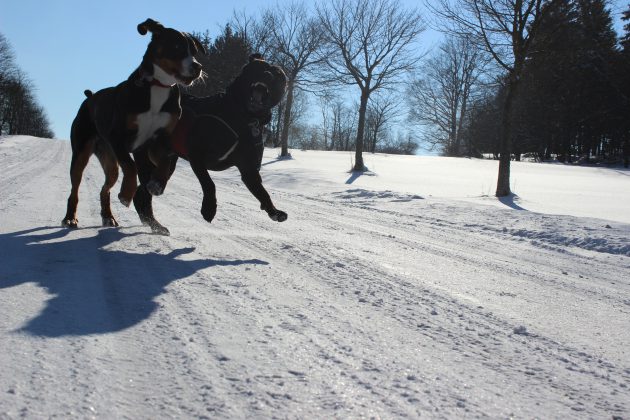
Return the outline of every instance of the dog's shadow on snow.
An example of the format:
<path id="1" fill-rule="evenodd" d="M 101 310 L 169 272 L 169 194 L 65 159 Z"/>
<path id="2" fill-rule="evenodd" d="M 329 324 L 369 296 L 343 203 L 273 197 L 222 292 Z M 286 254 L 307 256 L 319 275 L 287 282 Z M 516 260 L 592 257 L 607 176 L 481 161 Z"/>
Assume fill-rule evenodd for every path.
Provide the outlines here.
<path id="1" fill-rule="evenodd" d="M 136 325 L 149 317 L 159 307 L 156 298 L 164 293 L 168 284 L 213 266 L 234 266 L 246 264 L 269 264 L 261 260 L 218 260 L 208 259 L 186 260 L 177 257 L 193 252 L 194 248 L 176 249 L 165 255 L 153 252 L 137 253 L 104 249 L 110 244 L 129 236 L 142 235 L 144 233 L 126 233 L 117 229 L 99 229 L 95 237 L 72 238 L 71 230 L 48 227 L 43 227 L 0 235 L 0 290 L 27 283 L 34 283 L 44 288 L 52 295 L 38 315 L 26 323 L 19 331 L 38 336 L 50 337 L 75 336 L 116 332 Z M 18 308 L 23 305 L 18 301 L 13 301 Z"/>

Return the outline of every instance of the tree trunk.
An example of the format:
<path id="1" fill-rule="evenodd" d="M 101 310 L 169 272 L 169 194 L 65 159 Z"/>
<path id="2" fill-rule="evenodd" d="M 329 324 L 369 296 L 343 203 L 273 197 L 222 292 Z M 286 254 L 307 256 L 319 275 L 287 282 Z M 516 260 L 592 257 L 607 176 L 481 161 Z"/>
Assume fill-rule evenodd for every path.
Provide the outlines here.
<path id="1" fill-rule="evenodd" d="M 285 157 L 289 155 L 288 150 L 288 140 L 289 130 L 291 123 L 290 119 L 293 99 L 294 87 L 293 78 L 287 82 L 287 92 L 285 104 L 283 123 L 281 138 L 281 152 L 280 156 Z"/>
<path id="2" fill-rule="evenodd" d="M 366 92 L 362 92 L 360 105 L 359 110 L 359 116 L 357 132 L 356 143 L 355 163 L 353 171 L 360 171 L 362 172 L 366 170 L 362 156 L 364 143 L 363 140 L 365 124 L 367 105 L 369 96 Z"/>
<path id="3" fill-rule="evenodd" d="M 501 197 L 507 196 L 511 194 L 510 183 L 510 169 L 512 146 L 512 112 L 514 99 L 518 82 L 515 75 L 510 75 L 508 82 L 502 120 L 502 130 L 500 142 L 500 150 L 499 167 L 497 183 L 496 196 Z"/>

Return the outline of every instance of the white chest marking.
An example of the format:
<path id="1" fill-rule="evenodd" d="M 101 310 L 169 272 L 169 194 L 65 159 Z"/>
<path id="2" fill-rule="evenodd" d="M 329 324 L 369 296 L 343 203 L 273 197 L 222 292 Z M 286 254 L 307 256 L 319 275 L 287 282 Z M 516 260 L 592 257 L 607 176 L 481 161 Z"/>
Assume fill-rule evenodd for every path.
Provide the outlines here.
<path id="1" fill-rule="evenodd" d="M 145 112 L 137 115 L 136 121 L 138 128 L 137 135 L 132 147 L 132 151 L 143 145 L 146 141 L 153 137 L 156 131 L 167 126 L 171 118 L 171 114 L 167 112 L 160 112 L 162 107 L 169 97 L 170 89 L 157 86 L 151 86 L 150 101 L 150 108 Z"/>

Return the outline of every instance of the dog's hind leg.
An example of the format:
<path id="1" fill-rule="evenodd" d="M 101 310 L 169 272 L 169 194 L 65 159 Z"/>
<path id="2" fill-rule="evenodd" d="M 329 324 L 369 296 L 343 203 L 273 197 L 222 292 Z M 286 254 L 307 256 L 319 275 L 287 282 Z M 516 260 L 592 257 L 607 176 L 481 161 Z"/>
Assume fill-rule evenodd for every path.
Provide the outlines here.
<path id="1" fill-rule="evenodd" d="M 85 101 L 81 107 L 72 125 L 71 134 L 72 156 L 70 167 L 71 191 L 67 203 L 67 211 L 65 216 L 61 223 L 62 227 L 78 228 L 77 212 L 79 188 L 84 170 L 94 150 L 95 141 L 95 129 L 89 118 L 89 112 Z"/>
<path id="2" fill-rule="evenodd" d="M 119 226 L 111 210 L 110 195 L 110 191 L 117 181 L 119 173 L 118 166 L 118 162 L 110 146 L 105 142 L 99 142 L 96 144 L 95 153 L 103 169 L 105 176 L 105 181 L 101 190 L 100 194 L 101 210 L 101 214 L 103 226 L 111 227 L 115 227 Z"/>
<path id="3" fill-rule="evenodd" d="M 147 182 L 151 179 L 151 175 L 155 167 L 149 159 L 146 149 L 134 154 L 138 170 L 138 175 L 140 180 L 140 184 L 133 198 L 134 206 L 143 225 L 149 226 L 153 233 L 169 236 L 170 234 L 168 229 L 162 225 L 155 219 L 152 207 L 152 196 L 149 192 L 146 187 Z"/>
<path id="4" fill-rule="evenodd" d="M 78 227 L 78 220 L 76 216 L 78 203 L 79 188 L 84 170 L 87 165 L 94 148 L 94 140 L 91 140 L 84 143 L 83 148 L 73 153 L 70 168 L 71 192 L 67 201 L 67 211 L 62 223 L 62 227 L 67 227 L 74 228 Z"/>

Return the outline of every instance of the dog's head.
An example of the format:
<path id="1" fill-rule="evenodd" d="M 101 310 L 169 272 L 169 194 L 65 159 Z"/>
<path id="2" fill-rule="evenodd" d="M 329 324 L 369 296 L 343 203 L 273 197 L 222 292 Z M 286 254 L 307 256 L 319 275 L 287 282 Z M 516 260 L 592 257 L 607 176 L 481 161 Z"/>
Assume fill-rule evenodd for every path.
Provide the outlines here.
<path id="1" fill-rule="evenodd" d="M 201 76 L 202 65 L 193 57 L 199 52 L 206 53 L 201 43 L 192 35 L 169 28 L 165 28 L 161 23 L 148 19 L 138 25 L 137 30 L 142 36 L 151 31 L 152 37 L 143 59 L 142 66 L 145 72 L 150 74 L 160 82 L 166 84 L 176 84 L 189 85 Z"/>
<path id="2" fill-rule="evenodd" d="M 258 54 L 253 54 L 249 57 L 249 61 L 244 67 L 239 75 L 232 83 L 228 89 L 229 94 L 237 95 L 244 103 L 247 112 L 254 115 L 262 115 L 266 113 L 279 103 L 285 92 L 287 79 L 285 74 L 280 67 L 270 64 L 263 59 L 262 55 Z"/>

